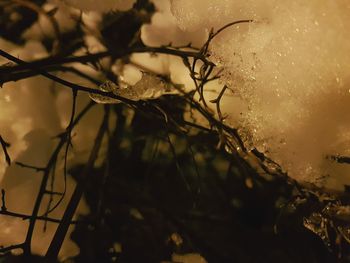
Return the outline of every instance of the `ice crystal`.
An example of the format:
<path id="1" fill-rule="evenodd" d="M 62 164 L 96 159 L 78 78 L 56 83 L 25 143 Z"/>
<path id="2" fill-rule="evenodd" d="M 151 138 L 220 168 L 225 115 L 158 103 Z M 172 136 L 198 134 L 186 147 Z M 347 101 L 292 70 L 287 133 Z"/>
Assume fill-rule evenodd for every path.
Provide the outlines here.
<path id="1" fill-rule="evenodd" d="M 163 79 L 159 77 L 152 74 L 147 73 L 143 73 L 141 79 L 134 85 L 116 84 L 108 80 L 99 86 L 99 90 L 119 96 L 132 101 L 145 100 L 154 99 L 158 98 L 163 95 L 176 93 L 176 88 L 180 88 L 181 85 L 172 84 L 167 82 Z M 111 97 L 105 96 L 99 94 L 95 94 L 91 93 L 90 96 L 95 102 L 100 103 L 106 104 L 115 103 L 120 103 L 120 100 Z"/>

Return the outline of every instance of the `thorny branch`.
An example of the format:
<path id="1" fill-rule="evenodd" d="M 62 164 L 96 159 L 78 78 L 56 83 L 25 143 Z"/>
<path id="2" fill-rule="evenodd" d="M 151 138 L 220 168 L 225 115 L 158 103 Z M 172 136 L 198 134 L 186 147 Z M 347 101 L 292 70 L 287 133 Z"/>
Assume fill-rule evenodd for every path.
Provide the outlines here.
<path id="1" fill-rule="evenodd" d="M 26 238 L 24 243 L 14 247 L 17 248 L 23 248 L 25 254 L 31 254 L 31 242 L 36 221 L 37 220 L 45 220 L 50 221 L 54 220 L 46 216 L 38 216 L 39 210 L 41 206 L 43 198 L 45 194 L 52 194 L 52 192 L 46 190 L 47 184 L 50 174 L 55 166 L 59 154 L 62 148 L 66 143 L 70 144 L 69 138 L 66 131 L 59 136 L 60 139 L 59 142 L 51 156 L 46 166 L 47 167 L 36 167 L 29 165 L 21 163 L 16 163 L 23 167 L 36 170 L 38 172 L 43 172 L 43 176 L 39 190 L 38 195 L 35 202 L 32 214 L 29 216 L 13 213 L 6 210 L 6 214 L 3 209 L 1 214 L 6 215 L 10 215 L 27 219 L 29 219 L 29 224 L 27 233 Z M 90 102 L 79 114 L 74 120 L 71 124 L 71 128 L 77 125 L 81 119 L 96 103 Z M 14 246 L 10 246 L 7 251 L 6 248 L 1 249 L 3 252 L 12 250 Z M 4 206 L 4 200 L 3 203 Z"/>
<path id="2" fill-rule="evenodd" d="M 46 254 L 46 258 L 51 259 L 56 259 L 68 230 L 68 228 L 84 192 L 86 181 L 87 183 L 87 177 L 91 171 L 98 156 L 98 153 L 102 144 L 102 140 L 104 136 L 108 129 L 109 111 L 106 107 L 104 117 L 95 140 L 95 143 L 92 149 L 87 163 L 80 177 L 80 182 L 78 182 L 73 193 L 62 218 L 62 220 L 57 229 L 52 241 Z"/>
<path id="3" fill-rule="evenodd" d="M 75 115 L 76 113 L 76 109 L 77 91 L 73 89 L 72 92 L 72 109 L 70 121 L 66 129 L 66 134 L 67 138 L 66 139 L 67 141 L 64 154 L 64 169 L 63 173 L 64 181 L 64 189 L 62 193 L 60 193 L 61 197 L 54 206 L 50 207 L 53 201 L 53 194 L 50 194 L 50 198 L 44 215 L 46 216 L 60 205 L 64 198 L 66 193 L 67 187 L 67 163 L 69 148 L 71 147 L 72 133 Z M 54 173 L 55 169 L 53 169 L 53 172 L 51 178 L 50 190 L 53 191 L 54 185 L 55 175 Z M 45 223 L 44 230 L 46 229 L 46 225 Z"/>
<path id="4" fill-rule="evenodd" d="M 61 150 L 65 144 L 69 144 L 72 142 L 68 141 L 70 138 L 66 131 L 59 136 L 60 140 L 56 148 L 47 164 L 46 168 L 44 172 L 37 199 L 36 199 L 29 225 L 25 242 L 24 252 L 27 254 L 31 254 L 31 241 L 35 225 L 35 219 L 38 215 L 41 204 L 44 196 L 47 192 L 46 189 L 50 174 L 51 170 L 55 165 L 57 161 L 58 156 Z M 86 106 L 74 120 L 71 125 L 73 127 L 78 124 L 81 118 L 83 118 L 89 110 L 93 107 L 94 103 L 91 102 Z"/>
<path id="5" fill-rule="evenodd" d="M 51 174 L 54 173 L 54 169 L 58 155 L 65 145 L 64 178 L 66 177 L 66 170 L 67 156 L 71 138 L 71 132 L 77 121 L 73 121 L 75 112 L 76 95 L 80 92 L 87 92 L 119 100 L 138 110 L 148 113 L 150 108 L 156 108 L 162 115 L 154 114 L 158 118 L 165 118 L 166 123 L 170 122 L 181 130 L 183 125 L 211 132 L 218 132 L 220 137 L 229 136 L 233 139 L 229 142 L 234 142 L 234 149 L 239 148 L 244 151 L 244 145 L 235 129 L 225 124 L 220 108 L 220 101 L 227 87 L 225 86 L 215 102 L 217 106 L 217 113 L 220 119 L 217 119 L 212 111 L 208 106 L 204 98 L 204 88 L 207 83 L 218 78 L 220 72 L 213 76 L 212 74 L 215 64 L 209 60 L 209 45 L 213 38 L 230 25 L 211 33 L 207 42 L 199 49 L 194 48 L 190 45 L 179 47 L 166 46 L 160 47 L 134 47 L 124 50 L 109 50 L 98 53 L 79 56 L 62 57 L 54 56 L 30 62 L 26 62 L 9 54 L 5 51 L 0 50 L 0 55 L 17 64 L 18 65 L 1 66 L 0 71 L 0 83 L 4 83 L 38 75 L 41 75 L 71 89 L 73 96 L 73 107 L 70 122 L 65 132 L 58 136 L 60 140 L 46 167 L 35 167 L 28 164 L 17 163 L 21 166 L 43 172 L 43 177 L 38 195 L 32 213 L 25 242 L 21 246 L 26 254 L 30 254 L 31 242 L 36 220 L 41 219 L 50 221 L 48 214 L 61 202 L 66 192 L 60 193 L 61 198 L 54 206 L 50 208 L 52 197 L 55 193 L 51 190 L 46 189 Z M 168 113 L 160 111 L 158 107 L 149 102 L 137 102 L 118 96 L 111 92 L 105 92 L 98 89 L 87 87 L 70 82 L 48 72 L 57 71 L 73 73 L 88 80 L 95 85 L 101 84 L 73 67 L 67 67 L 63 65 L 74 62 L 83 63 L 93 63 L 105 57 L 122 58 L 135 53 L 166 54 L 181 58 L 188 69 L 196 87 L 196 91 L 200 97 L 200 102 L 196 101 L 191 93 L 187 93 L 179 88 L 178 90 L 189 105 L 207 119 L 210 127 L 205 127 L 197 123 L 184 120 L 183 123 L 177 123 Z M 56 258 L 83 191 L 84 185 L 79 183 L 76 188 L 47 253 L 47 258 Z M 90 171 L 102 139 L 108 114 L 105 117 L 89 161 L 84 172 L 84 177 Z M 50 194 L 51 198 L 46 213 L 42 216 L 37 216 L 45 193 Z M 181 171 L 171 139 L 168 134 L 168 141 L 178 168 Z M 242 20 L 230 24 L 253 22 L 251 20 Z M 200 69 L 197 73 L 197 67 L 200 62 Z M 189 186 L 183 176 L 188 189 Z"/>
<path id="6" fill-rule="evenodd" d="M 137 47 L 126 50 L 120 51 L 105 51 L 93 54 L 89 54 L 81 56 L 61 57 L 49 57 L 30 62 L 25 63 L 19 60 L 15 61 L 14 58 L 8 56 L 8 53 L 5 51 L 0 49 L 0 55 L 19 64 L 20 65 L 14 66 L 5 66 L 1 67 L 0 72 L 0 76 L 4 76 L 5 74 L 9 74 L 26 70 L 32 70 L 37 71 L 44 70 L 46 71 L 47 67 L 54 66 L 62 65 L 75 62 L 81 63 L 85 63 L 94 62 L 106 57 L 121 58 L 129 55 L 135 53 L 146 53 L 163 54 L 176 56 L 182 58 L 194 58 L 210 65 L 214 66 L 214 63 L 208 60 L 206 56 L 197 52 L 180 50 L 179 49 L 164 47 Z"/>
<path id="7" fill-rule="evenodd" d="M 251 20 L 239 20 L 226 25 L 215 32 L 212 30 L 203 46 L 198 49 L 189 44 L 182 47 L 175 47 L 171 45 L 158 47 L 132 46 L 125 49 L 109 50 L 91 54 L 63 57 L 56 55 L 33 61 L 27 62 L 13 56 L 0 48 L 0 55 L 18 65 L 4 65 L 0 67 L 0 84 L 40 75 L 71 89 L 73 105 L 70 122 L 64 132 L 58 136 L 59 142 L 45 167 L 36 167 L 29 164 L 15 163 L 21 167 L 32 169 L 43 174 L 39 192 L 31 215 L 9 212 L 5 202 L 5 191 L 2 191 L 2 202 L 1 215 L 17 217 L 24 219 L 29 219 L 29 226 L 24 243 L 0 249 L 0 254 L 19 248 L 23 249 L 25 254 L 31 254 L 31 243 L 36 221 L 43 220 L 60 224 L 47 252 L 46 259 L 56 259 L 70 224 L 77 223 L 72 219 L 85 188 L 85 179 L 91 171 L 96 160 L 104 136 L 108 129 L 109 110 L 106 108 L 105 114 L 88 161 L 62 218 L 58 219 L 50 218 L 49 213 L 59 205 L 66 193 L 67 159 L 69 148 L 71 144 L 72 129 L 77 125 L 79 121 L 92 107 L 95 103 L 91 103 L 75 118 L 77 92 L 86 92 L 118 100 L 142 112 L 153 115 L 159 119 L 165 120 L 166 130 L 171 123 L 183 133 L 184 127 L 190 127 L 217 134 L 220 138 L 220 147 L 228 146 L 235 157 L 247 160 L 253 157 L 259 161 L 260 167 L 265 173 L 273 174 L 268 165 L 271 161 L 263 155 L 255 150 L 248 152 L 237 130 L 224 123 L 225 119 L 221 111 L 220 102 L 227 88 L 226 84 L 219 93 L 216 99 L 211 101 L 215 106 L 216 113 L 210 108 L 205 99 L 204 93 L 206 84 L 220 77 L 220 71 L 214 74 L 215 64 L 210 59 L 209 46 L 213 39 L 224 30 L 237 24 L 255 22 Z M 181 58 L 191 77 L 195 86 L 195 91 L 199 96 L 199 101 L 194 99 L 194 92 L 187 92 L 177 87 L 179 93 L 189 105 L 207 120 L 209 125 L 207 126 L 186 120 L 179 122 L 172 118 L 171 113 L 164 111 L 153 102 L 135 101 L 119 96 L 111 92 L 106 92 L 95 88 L 102 83 L 71 66 L 64 65 L 74 63 L 88 64 L 98 62 L 101 58 L 111 57 L 115 59 L 122 59 L 136 53 L 165 54 Z M 63 193 L 53 192 L 54 175 L 56 162 L 61 151 L 64 151 L 64 177 L 65 187 Z M 70 72 L 88 80 L 94 85 L 92 88 L 76 84 L 58 77 L 49 72 Z M 187 189 L 191 190 L 182 172 L 176 153 L 175 147 L 167 131 L 167 139 L 177 168 L 181 174 Z M 45 194 L 50 194 L 50 201 L 46 211 L 43 216 L 38 215 Z M 7 162 L 10 166 L 11 161 L 7 151 L 9 145 L 0 135 L 0 141 Z M 60 32 L 51 16 L 47 15 L 55 29 L 58 41 Z M 62 196 L 57 203 L 51 207 L 53 194 Z M 273 163 L 276 174 L 284 175 L 277 164 Z M 34 9 L 37 13 L 42 13 L 41 9 L 26 4 L 27 7 Z M 348 162 L 347 157 L 337 157 L 338 162 Z M 50 177 L 52 175 L 51 188 L 47 190 Z M 196 163 L 192 150 L 190 149 L 195 167 Z M 20 0 L 15 0 L 21 5 L 27 2 Z M 196 171 L 199 177 L 197 166 Z"/>
<path id="8" fill-rule="evenodd" d="M 24 219 L 22 220 L 27 220 L 31 218 L 31 216 L 29 215 L 19 213 L 11 212 L 5 210 L 1 210 L 0 213 L 0 215 L 9 216 Z M 61 223 L 61 219 L 57 219 L 43 216 L 39 216 L 35 218 L 35 220 L 48 221 L 46 222 L 59 223 L 57 224 Z M 69 223 L 72 224 L 83 223 L 80 221 L 75 221 L 73 220 Z"/>

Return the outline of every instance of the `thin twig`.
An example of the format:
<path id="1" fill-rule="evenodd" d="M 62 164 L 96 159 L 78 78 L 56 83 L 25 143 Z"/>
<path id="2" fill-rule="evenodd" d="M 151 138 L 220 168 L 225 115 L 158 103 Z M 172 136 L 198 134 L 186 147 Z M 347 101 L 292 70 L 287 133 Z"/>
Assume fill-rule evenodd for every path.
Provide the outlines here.
<path id="1" fill-rule="evenodd" d="M 46 192 L 46 189 L 51 169 L 56 162 L 58 156 L 62 148 L 67 141 L 67 137 L 63 134 L 60 136 L 60 140 L 56 148 L 52 154 L 50 158 L 44 171 L 43 177 L 40 186 L 38 194 L 33 208 L 32 217 L 31 215 L 26 238 L 24 244 L 24 253 L 28 255 L 31 253 L 31 242 L 33 234 L 36 221 L 43 198 Z M 72 125 L 75 126 L 80 120 L 92 107 L 96 103 L 90 102 L 80 113 L 75 119 Z"/>
<path id="2" fill-rule="evenodd" d="M 5 157 L 5 159 L 8 165 L 11 165 L 11 159 L 9 154 L 7 150 L 8 147 L 10 147 L 10 144 L 5 141 L 0 134 L 0 143 L 2 147 Z"/>
<path id="3" fill-rule="evenodd" d="M 47 252 L 45 258 L 51 260 L 55 260 L 57 257 L 68 230 L 69 224 L 73 217 L 84 192 L 87 181 L 87 176 L 91 171 L 98 156 L 98 152 L 102 144 L 102 140 L 106 131 L 108 123 L 109 117 L 109 110 L 106 110 L 104 117 L 95 140 L 95 143 L 92 149 L 87 163 L 81 175 L 70 200 L 67 206 L 61 221 L 57 229 Z"/>
<path id="4" fill-rule="evenodd" d="M 24 245 L 24 243 L 20 244 L 12 245 L 11 246 L 0 248 L 0 252 L 1 254 L 17 249 L 23 249 Z"/>
<path id="5" fill-rule="evenodd" d="M 27 219 L 33 218 L 31 217 L 33 216 L 24 214 L 13 212 L 12 212 L 5 210 L 1 210 L 0 213 L 0 215 L 15 217 L 20 218 L 24 220 L 29 220 Z M 46 221 L 54 223 L 59 223 L 62 221 L 59 219 L 57 219 L 44 216 L 39 216 L 34 218 L 36 219 L 34 220 Z M 70 224 L 74 224 L 81 223 L 81 221 L 71 221 Z"/>
<path id="6" fill-rule="evenodd" d="M 16 161 L 15 164 L 23 168 L 32 169 L 36 171 L 37 172 L 42 172 L 46 171 L 47 168 L 45 167 L 39 167 L 26 164 L 25 164 L 21 162 Z"/>
<path id="7" fill-rule="evenodd" d="M 1 211 L 7 211 L 6 203 L 6 199 L 5 194 L 6 193 L 4 189 L 1 189 L 1 198 L 2 202 Z"/>

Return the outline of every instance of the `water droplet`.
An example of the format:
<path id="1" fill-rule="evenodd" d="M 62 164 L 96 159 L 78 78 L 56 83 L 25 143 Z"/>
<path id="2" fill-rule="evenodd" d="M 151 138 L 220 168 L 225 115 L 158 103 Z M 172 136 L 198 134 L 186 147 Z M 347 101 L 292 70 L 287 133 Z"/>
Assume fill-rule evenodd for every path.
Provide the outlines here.
<path id="1" fill-rule="evenodd" d="M 250 189 L 252 189 L 254 185 L 253 186 L 253 182 L 251 178 L 246 178 L 245 183 L 246 187 Z"/>
<path id="2" fill-rule="evenodd" d="M 230 147 L 227 145 L 226 144 L 224 148 L 227 153 L 232 154 L 233 152 L 231 148 L 232 147 Z"/>

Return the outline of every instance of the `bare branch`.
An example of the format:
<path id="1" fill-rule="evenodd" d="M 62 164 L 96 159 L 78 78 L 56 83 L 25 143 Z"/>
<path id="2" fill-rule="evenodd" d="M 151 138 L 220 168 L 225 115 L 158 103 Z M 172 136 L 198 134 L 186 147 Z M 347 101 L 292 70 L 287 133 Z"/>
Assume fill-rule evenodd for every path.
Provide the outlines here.
<path id="1" fill-rule="evenodd" d="M 10 144 L 5 141 L 0 134 L 0 143 L 2 147 L 5 157 L 5 159 L 8 165 L 11 165 L 11 159 L 9 154 L 8 153 L 7 148 L 10 147 Z"/>
<path id="2" fill-rule="evenodd" d="M 48 162 L 43 175 L 39 190 L 38 195 L 36 199 L 31 217 L 28 219 L 30 220 L 24 247 L 25 254 L 31 254 L 31 242 L 34 229 L 36 220 L 43 198 L 46 193 L 46 189 L 51 169 L 55 164 L 58 156 L 61 150 L 67 141 L 67 136 L 61 136 L 58 144 L 56 148 L 52 154 Z M 90 102 L 78 115 L 73 122 L 72 127 L 74 127 L 80 120 L 92 107 L 96 103 Z"/>
<path id="3" fill-rule="evenodd" d="M 2 197 L 1 198 L 2 202 L 1 211 L 7 211 L 5 199 L 5 191 L 3 188 L 1 191 Z"/>
<path id="4" fill-rule="evenodd" d="M 34 170 L 38 172 L 42 172 L 46 171 L 46 167 L 39 167 L 26 164 L 25 164 L 21 162 L 16 161 L 15 164 L 23 168 L 33 169 Z"/>
<path id="5" fill-rule="evenodd" d="M 104 117 L 95 140 L 95 143 L 92 149 L 87 163 L 81 175 L 80 180 L 77 184 L 63 216 L 62 221 L 59 225 L 53 238 L 45 257 L 48 259 L 53 260 L 57 258 L 59 252 L 69 227 L 69 223 L 72 219 L 80 201 L 82 197 L 85 187 L 87 181 L 86 178 L 92 169 L 97 158 L 99 150 L 102 144 L 102 140 L 106 131 L 107 131 L 109 116 L 109 111 L 110 110 L 106 109 Z"/>

